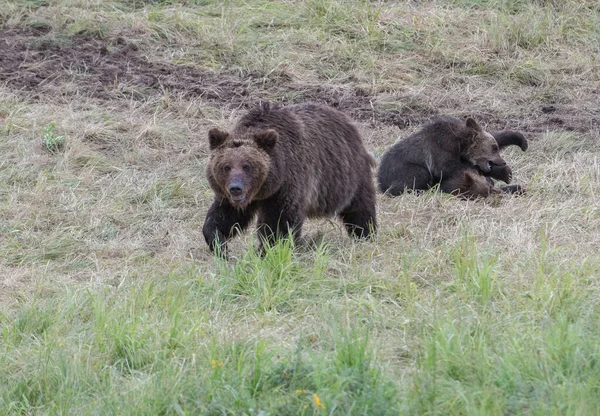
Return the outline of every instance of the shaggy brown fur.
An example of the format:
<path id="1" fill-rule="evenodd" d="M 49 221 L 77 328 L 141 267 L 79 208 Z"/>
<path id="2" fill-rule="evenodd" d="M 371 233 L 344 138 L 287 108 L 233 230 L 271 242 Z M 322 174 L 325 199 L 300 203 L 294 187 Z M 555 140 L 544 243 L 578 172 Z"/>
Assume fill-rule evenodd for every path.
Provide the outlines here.
<path id="1" fill-rule="evenodd" d="M 475 166 L 465 166 L 463 170 L 457 170 L 448 178 L 442 180 L 440 187 L 441 191 L 460 195 L 465 198 L 477 198 L 499 193 L 517 194 L 521 194 L 525 192 L 524 188 L 520 185 L 511 185 L 494 188 L 495 180 L 499 180 L 509 184 L 512 179 L 512 169 L 507 165 L 500 166 L 492 164 L 490 172 L 484 173 Z M 520 147 L 522 151 L 526 151 L 528 147 L 528 141 L 521 133 L 508 130 L 492 133 L 501 151 L 512 144 Z M 487 190 L 483 178 L 491 188 Z"/>
<path id="2" fill-rule="evenodd" d="M 211 249 L 225 248 L 224 243 L 248 226 L 258 215 L 258 229 L 261 243 L 291 234 L 297 241 L 305 218 L 327 217 L 336 215 L 345 223 L 348 233 L 357 237 L 367 236 L 376 230 L 375 191 L 371 173 L 372 157 L 365 149 L 357 129 L 343 113 L 323 105 L 307 104 L 272 108 L 266 103 L 260 108 L 252 110 L 241 119 L 230 133 L 214 129 L 209 132 L 210 156 L 205 173 L 216 197 L 207 214 L 203 229 L 204 238 Z"/>
<path id="3" fill-rule="evenodd" d="M 448 192 L 458 191 L 467 195 L 466 184 L 473 184 L 473 197 L 492 191 L 483 191 L 486 186 L 493 185 L 493 181 L 485 178 L 475 178 L 478 174 L 510 183 L 512 172 L 500 154 L 500 149 L 512 144 L 520 145 L 522 149 L 527 147 L 527 142 L 521 133 L 510 131 L 499 132 L 496 137 L 485 131 L 471 118 L 464 121 L 449 117 L 437 117 L 419 131 L 397 143 L 383 155 L 378 172 L 378 184 L 381 191 L 393 196 L 399 195 L 406 190 L 425 190 L 439 183 L 441 191 Z"/>
<path id="4" fill-rule="evenodd" d="M 450 193 L 461 197 L 467 199 L 484 198 L 494 194 L 498 194 L 502 192 L 493 186 L 493 183 L 487 180 L 487 178 L 478 173 L 476 169 L 467 169 L 457 172 L 449 178 L 440 182 L 440 190 L 446 193 Z"/>
<path id="5" fill-rule="evenodd" d="M 494 181 L 491 176 L 482 175 L 477 168 L 471 167 L 466 167 L 462 170 L 455 171 L 453 175 L 441 181 L 440 188 L 442 192 L 454 194 L 466 199 L 474 199 L 487 197 L 491 195 L 504 193 L 511 194 L 523 194 L 524 188 L 519 185 L 511 185 L 499 187 L 494 187 Z M 499 172 L 495 177 L 500 176 L 504 176 L 508 173 L 510 178 L 510 167 L 500 167 Z M 494 174 L 494 168 L 492 168 L 492 174 Z"/>
<path id="6" fill-rule="evenodd" d="M 522 133 L 508 130 L 492 133 L 498 144 L 500 150 L 512 145 L 515 145 L 520 147 L 522 151 L 526 151 L 528 147 L 528 142 Z M 491 171 L 488 173 L 478 172 L 488 178 L 493 185 L 494 183 L 494 179 L 500 180 L 508 184 L 512 181 L 512 170 L 508 165 L 500 166 L 492 165 Z M 522 187 L 518 185 L 511 186 L 505 186 L 500 189 L 506 193 L 521 193 L 524 191 Z"/>

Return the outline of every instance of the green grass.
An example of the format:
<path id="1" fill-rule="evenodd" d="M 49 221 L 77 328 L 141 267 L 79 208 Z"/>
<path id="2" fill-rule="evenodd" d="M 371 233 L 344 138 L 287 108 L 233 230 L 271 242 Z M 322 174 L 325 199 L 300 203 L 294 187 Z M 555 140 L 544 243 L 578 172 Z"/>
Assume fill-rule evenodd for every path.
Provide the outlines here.
<path id="1" fill-rule="evenodd" d="M 93 78 L 81 67 L 77 75 L 57 83 L 50 73 L 39 86 L 16 88 L 7 77 L 0 82 L 0 338 L 0 414 L 332 415 L 597 415 L 600 411 L 600 259 L 598 255 L 600 175 L 597 116 L 599 21 L 596 1 L 478 0 L 440 0 L 428 2 L 377 2 L 357 0 L 255 1 L 152 1 L 8 0 L 0 10 L 0 23 L 7 45 L 20 41 L 32 51 L 19 65 L 19 76 L 37 67 L 31 60 L 40 44 L 69 49 L 85 43 L 106 45 L 107 54 L 122 53 L 123 44 L 134 44 L 128 70 L 145 61 L 200 70 L 208 92 L 248 88 L 248 105 L 263 97 L 336 101 L 357 119 L 367 147 L 379 156 L 394 142 L 415 130 L 432 112 L 474 116 L 490 129 L 520 129 L 530 140 L 529 151 L 505 150 L 515 181 L 527 187 L 526 195 L 486 201 L 464 201 L 432 191 L 420 196 L 378 197 L 378 238 L 354 243 L 336 221 L 308 221 L 304 230 L 309 244 L 298 248 L 284 241 L 258 256 L 254 232 L 230 243 L 230 262 L 211 257 L 200 230 L 213 195 L 204 177 L 209 127 L 229 128 L 245 109 L 223 98 L 125 83 L 112 85 L 108 95 L 87 96 Z M 557 111 L 546 114 L 540 109 L 551 104 Z M 61 70 L 72 71 L 70 59 Z M 58 59 L 58 48 L 47 59 Z"/>
<path id="2" fill-rule="evenodd" d="M 274 313 L 276 307 L 288 313 L 299 311 L 287 292 L 300 292 L 314 301 L 320 296 L 304 288 L 307 284 L 322 286 L 324 251 L 315 257 L 311 282 L 300 281 L 297 274 L 304 271 L 285 244 L 273 248 L 263 260 L 250 253 L 234 267 L 221 263 L 218 275 L 211 275 L 192 264 L 164 275 L 148 276 L 122 282 L 119 286 L 71 291 L 67 289 L 42 302 L 35 296 L 10 317 L 2 317 L 2 385 L 7 386 L 0 395 L 3 412 L 59 411 L 121 413 L 198 413 L 254 414 L 266 409 L 280 414 L 318 414 L 321 408 L 315 404 L 314 393 L 324 406 L 342 411 L 363 411 L 380 408 L 390 412 L 399 405 L 392 383 L 381 379 L 381 370 L 375 363 L 369 325 L 354 318 L 347 322 L 332 309 L 327 328 L 320 334 L 307 329 L 287 349 L 271 337 L 258 339 L 234 327 L 248 325 L 247 315 L 253 311 L 263 314 Z M 291 276 L 282 273 L 289 268 Z"/>
<path id="3" fill-rule="evenodd" d="M 569 262 L 543 248 L 529 266 L 531 281 L 502 277 L 495 257 L 478 250 L 471 236 L 465 236 L 442 254 L 452 279 L 431 291 L 416 288 L 397 297 L 389 288 L 398 283 L 392 278 L 334 276 L 327 268 L 335 267 L 341 276 L 352 276 L 354 266 L 340 264 L 326 246 L 308 254 L 294 254 L 285 242 L 271 249 L 263 260 L 250 251 L 234 265 L 219 262 L 213 273 L 210 266 L 191 263 L 166 273 L 150 273 L 127 277 L 117 284 L 99 284 L 89 287 L 63 286 L 44 294 L 47 281 L 25 298 L 15 310 L 2 316 L 2 365 L 0 403 L 4 413 L 74 413 L 257 414 L 263 411 L 279 414 L 349 413 L 364 414 L 462 414 L 483 413 L 594 414 L 600 405 L 598 356 L 600 311 L 595 300 L 594 281 L 589 279 L 600 271 L 600 262 Z M 384 315 L 393 308 L 394 321 Z M 314 393 L 325 408 L 315 405 Z M 382 365 L 391 358 L 394 367 Z M 382 356 L 381 349 L 394 351 Z"/>
<path id="4" fill-rule="evenodd" d="M 55 153 L 61 151 L 64 147 L 67 139 L 63 136 L 56 135 L 54 132 L 55 127 L 53 122 L 44 128 L 44 132 L 42 138 L 42 144 L 45 149 L 51 153 Z"/>

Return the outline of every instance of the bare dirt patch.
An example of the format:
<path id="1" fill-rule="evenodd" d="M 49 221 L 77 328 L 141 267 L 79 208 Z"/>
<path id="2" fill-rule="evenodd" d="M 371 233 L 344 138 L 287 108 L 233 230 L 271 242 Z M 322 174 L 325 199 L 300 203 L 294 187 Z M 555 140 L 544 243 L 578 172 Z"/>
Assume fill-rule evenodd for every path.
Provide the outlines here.
<path id="1" fill-rule="evenodd" d="M 54 37 L 49 26 L 38 26 L 0 31 L 0 82 L 27 95 L 34 100 L 44 95 L 57 96 L 83 96 L 106 100 L 144 100 L 168 92 L 201 99 L 219 108 L 237 109 L 250 107 L 260 100 L 269 100 L 289 104 L 307 101 L 321 102 L 343 110 L 357 120 L 372 125 L 395 125 L 401 129 L 420 124 L 436 113 L 462 111 L 468 113 L 474 109 L 453 100 L 440 97 L 449 95 L 434 85 L 418 96 L 375 94 L 357 86 L 322 83 L 314 84 L 298 81 L 284 72 L 266 75 L 242 70 L 214 72 L 191 65 L 176 64 L 149 58 L 140 46 L 127 40 L 127 35 L 104 39 L 81 35 L 66 40 Z M 473 114 L 491 129 L 516 128 L 534 135 L 550 130 L 572 131 L 583 133 L 597 130 L 600 123 L 600 107 L 591 104 L 588 99 L 568 103 L 517 103 L 519 97 L 513 97 L 515 102 L 505 102 L 507 111 L 502 114 L 487 113 L 483 108 Z M 596 99 L 598 92 L 588 89 L 590 94 Z"/>
<path id="2" fill-rule="evenodd" d="M 255 104 L 257 100 L 266 99 L 288 103 L 307 101 L 322 102 L 345 111 L 358 120 L 404 127 L 412 121 L 418 121 L 430 115 L 401 114 L 397 111 L 386 111 L 377 107 L 375 96 L 360 88 L 343 85 L 309 85 L 298 82 L 283 74 L 276 74 L 266 77 L 256 73 L 243 72 L 233 73 L 224 72 L 216 73 L 185 65 L 180 65 L 148 59 L 137 45 L 127 41 L 123 36 L 112 39 L 99 39 L 82 36 L 67 40 L 57 39 L 47 35 L 48 27 L 0 31 L 0 81 L 12 88 L 22 91 L 34 99 L 46 94 L 81 95 L 106 100 L 122 98 L 141 100 L 166 92 L 182 94 L 189 97 L 199 97 L 220 107 L 231 108 L 244 108 Z"/>

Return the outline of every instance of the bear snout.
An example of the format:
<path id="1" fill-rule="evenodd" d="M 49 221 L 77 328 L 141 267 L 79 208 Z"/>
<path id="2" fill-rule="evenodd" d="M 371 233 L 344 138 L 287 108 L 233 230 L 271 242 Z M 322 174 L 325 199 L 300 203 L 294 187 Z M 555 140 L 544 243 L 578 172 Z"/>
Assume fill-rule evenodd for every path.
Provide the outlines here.
<path id="1" fill-rule="evenodd" d="M 228 191 L 232 197 L 236 198 L 237 197 L 241 197 L 243 194 L 243 185 L 241 182 L 237 181 L 233 181 L 232 183 L 231 181 L 228 187 Z"/>

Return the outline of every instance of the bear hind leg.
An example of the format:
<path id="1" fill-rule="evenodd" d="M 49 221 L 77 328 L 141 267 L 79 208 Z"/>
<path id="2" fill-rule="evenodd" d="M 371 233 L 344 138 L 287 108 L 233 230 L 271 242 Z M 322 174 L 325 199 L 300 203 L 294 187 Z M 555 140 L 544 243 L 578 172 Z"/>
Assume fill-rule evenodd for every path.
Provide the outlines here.
<path id="1" fill-rule="evenodd" d="M 398 196 L 407 191 L 423 191 L 429 189 L 432 184 L 432 180 L 431 175 L 428 169 L 422 166 L 412 164 L 402 165 L 402 168 L 397 168 L 392 172 L 386 172 L 382 169 L 378 176 L 378 182 L 380 191 L 389 196 Z"/>
<path id="2" fill-rule="evenodd" d="M 377 225 L 375 204 L 376 206 L 375 190 L 372 184 L 369 183 L 362 186 L 358 189 L 349 205 L 338 215 L 344 224 L 349 235 L 356 238 L 365 238 L 370 237 L 376 233 Z"/>

